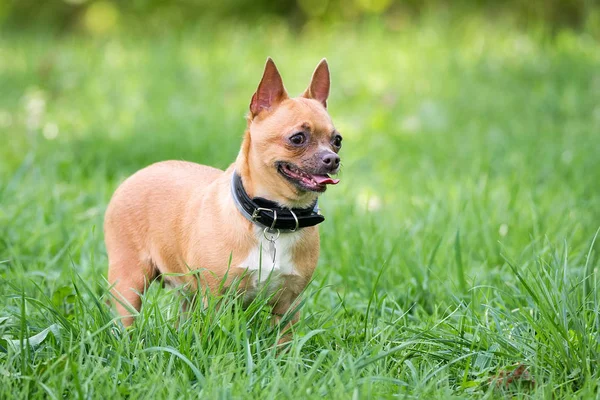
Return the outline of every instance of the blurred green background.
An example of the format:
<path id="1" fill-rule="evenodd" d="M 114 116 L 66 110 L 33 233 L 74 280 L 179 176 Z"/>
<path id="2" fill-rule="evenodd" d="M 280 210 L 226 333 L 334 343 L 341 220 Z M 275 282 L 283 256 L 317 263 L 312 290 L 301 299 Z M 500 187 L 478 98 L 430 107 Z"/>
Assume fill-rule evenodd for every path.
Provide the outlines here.
<path id="1" fill-rule="evenodd" d="M 0 347 L 0 397 L 84 394 L 157 396 L 179 398 L 203 392 L 209 399 L 239 395 L 327 398 L 377 398 L 402 394 L 423 398 L 482 397 L 517 393 L 489 383 L 517 365 L 525 365 L 537 383 L 517 395 L 536 398 L 597 396 L 600 370 L 598 243 L 593 240 L 600 224 L 600 9 L 597 1 L 475 1 L 307 0 L 289 1 L 68 1 L 0 0 Z M 341 184 L 329 189 L 320 202 L 324 215 L 320 263 L 307 295 L 306 311 L 292 352 L 282 357 L 268 353 L 274 335 L 238 313 L 214 326 L 218 341 L 200 334 L 193 323 L 176 332 L 171 331 L 180 309 L 175 297 L 153 285 L 141 328 L 115 342 L 110 314 L 101 301 L 106 294 L 106 257 L 101 230 L 105 207 L 119 182 L 135 171 L 157 160 L 182 159 L 225 168 L 238 153 L 250 97 L 258 84 L 267 55 L 274 57 L 290 94 L 302 93 L 318 60 L 327 56 L 332 74 L 332 91 L 327 107 L 343 137 Z M 60 342 L 49 340 L 25 355 L 6 351 L 6 341 L 34 336 L 57 324 L 65 331 Z M 149 345 L 177 349 L 213 378 L 202 388 L 184 364 L 166 355 L 147 355 Z M 78 291 L 76 273 L 93 287 L 89 294 Z M 255 361 L 263 369 L 259 378 L 249 365 Z M 115 376 L 129 384 L 117 390 Z M 224 335 L 225 330 L 241 332 L 239 337 Z"/>
<path id="2" fill-rule="evenodd" d="M 0 23 L 18 29 L 44 26 L 60 31 L 81 31 L 96 34 L 127 28 L 137 27 L 141 29 L 179 29 L 182 25 L 203 23 L 211 25 L 222 23 L 226 20 L 251 24 L 263 21 L 276 19 L 296 30 L 301 30 L 309 23 L 338 24 L 351 24 L 374 18 L 378 19 L 391 29 L 400 29 L 420 16 L 433 12 L 443 13 L 448 17 L 462 17 L 466 14 L 477 13 L 489 18 L 505 18 L 513 21 L 516 25 L 527 28 L 540 27 L 554 31 L 564 28 L 585 29 L 596 28 L 600 17 L 598 0 L 508 0 L 504 1 L 484 0 L 347 0 L 292 0 L 286 1 L 250 0 L 177 0 L 173 1 L 151 0 L 112 1 L 102 0 L 55 0 L 49 1 L 27 0 L 0 0 Z"/>

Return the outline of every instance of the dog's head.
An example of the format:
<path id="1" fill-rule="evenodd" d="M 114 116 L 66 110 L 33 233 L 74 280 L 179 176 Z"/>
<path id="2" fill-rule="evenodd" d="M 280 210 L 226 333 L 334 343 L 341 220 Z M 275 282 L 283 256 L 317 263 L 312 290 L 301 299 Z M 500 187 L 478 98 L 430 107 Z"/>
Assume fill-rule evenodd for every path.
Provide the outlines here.
<path id="1" fill-rule="evenodd" d="M 248 127 L 240 155 L 242 166 L 237 166 L 244 181 L 250 184 L 253 196 L 262 197 L 275 201 L 287 207 L 304 207 L 310 205 L 320 193 L 325 192 L 327 184 L 335 184 L 339 181 L 329 176 L 338 173 L 340 166 L 340 158 L 338 154 L 341 147 L 342 137 L 335 128 L 326 109 L 330 86 L 330 76 L 327 63 L 324 58 L 315 69 L 310 84 L 303 94 L 291 99 L 285 89 L 280 75 L 272 59 L 268 58 L 262 79 L 252 98 L 248 118 Z"/>

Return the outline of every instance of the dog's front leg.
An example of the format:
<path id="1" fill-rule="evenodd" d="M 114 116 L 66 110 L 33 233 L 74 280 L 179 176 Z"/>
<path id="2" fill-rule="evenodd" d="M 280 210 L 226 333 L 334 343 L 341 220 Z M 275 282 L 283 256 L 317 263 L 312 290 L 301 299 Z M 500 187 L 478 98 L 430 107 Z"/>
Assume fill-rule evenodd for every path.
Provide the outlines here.
<path id="1" fill-rule="evenodd" d="M 297 296 L 292 295 L 288 290 L 287 293 L 284 292 L 277 303 L 273 306 L 272 313 L 272 322 L 273 326 L 280 326 L 281 332 L 281 336 L 278 342 L 279 345 L 287 343 L 292 340 L 293 330 L 293 326 L 299 321 L 300 315 L 300 310 L 297 310 L 297 301 L 296 303 Z M 284 320 L 285 323 L 282 327 L 281 325 Z"/>
<path id="2" fill-rule="evenodd" d="M 300 315 L 300 311 L 296 311 L 291 318 L 281 329 L 282 334 L 280 338 L 277 343 L 278 345 L 282 345 L 287 343 L 291 341 L 293 336 L 293 326 L 299 321 Z M 280 315 L 273 313 L 273 317 L 272 322 L 274 326 L 281 324 L 283 318 L 283 314 Z"/>

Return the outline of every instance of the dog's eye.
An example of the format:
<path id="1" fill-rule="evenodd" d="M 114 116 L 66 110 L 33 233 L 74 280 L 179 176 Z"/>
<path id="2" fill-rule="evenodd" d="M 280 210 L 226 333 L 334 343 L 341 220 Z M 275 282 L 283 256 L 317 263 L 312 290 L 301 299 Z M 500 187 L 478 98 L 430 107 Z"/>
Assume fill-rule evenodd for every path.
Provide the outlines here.
<path id="1" fill-rule="evenodd" d="M 341 147 L 342 143 L 342 137 L 340 135 L 336 135 L 333 139 L 333 145 L 338 148 Z"/>
<path id="2" fill-rule="evenodd" d="M 295 134 L 289 138 L 289 140 L 292 144 L 297 146 L 300 145 L 304 144 L 306 141 L 306 135 L 303 133 L 297 133 Z"/>

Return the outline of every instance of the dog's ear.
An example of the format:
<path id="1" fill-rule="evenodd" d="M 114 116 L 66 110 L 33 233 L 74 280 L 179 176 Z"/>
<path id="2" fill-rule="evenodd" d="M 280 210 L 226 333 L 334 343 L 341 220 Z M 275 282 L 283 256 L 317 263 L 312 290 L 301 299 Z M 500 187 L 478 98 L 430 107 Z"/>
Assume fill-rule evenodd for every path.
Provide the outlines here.
<path id="1" fill-rule="evenodd" d="M 250 105 L 250 111 L 252 116 L 256 116 L 263 110 L 268 110 L 288 97 L 287 93 L 283 85 L 282 79 L 273 60 L 269 57 L 267 59 L 263 75 L 258 87 L 252 98 Z"/>
<path id="2" fill-rule="evenodd" d="M 303 97 L 314 99 L 322 103 L 325 108 L 327 107 L 327 99 L 329 95 L 330 87 L 330 75 L 328 65 L 326 59 L 322 59 L 313 73 L 309 87 L 306 90 L 303 94 Z"/>

